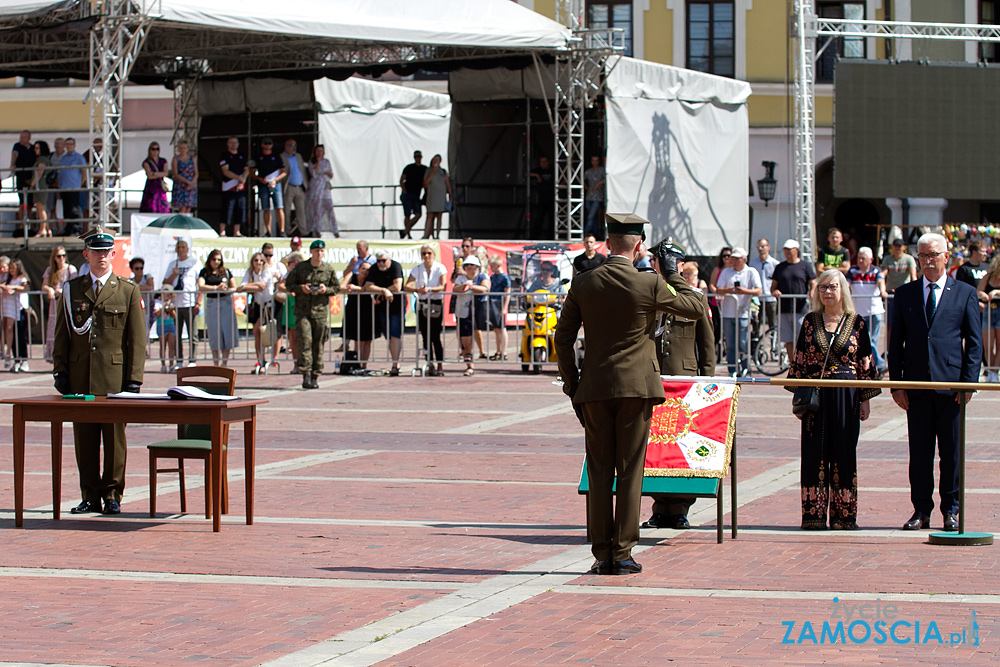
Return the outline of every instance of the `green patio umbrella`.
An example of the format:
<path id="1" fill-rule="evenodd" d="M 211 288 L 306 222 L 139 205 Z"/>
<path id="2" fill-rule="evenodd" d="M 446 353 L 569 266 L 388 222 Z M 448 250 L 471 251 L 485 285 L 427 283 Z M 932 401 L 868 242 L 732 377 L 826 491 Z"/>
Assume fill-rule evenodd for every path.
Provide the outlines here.
<path id="1" fill-rule="evenodd" d="M 174 214 L 158 218 L 142 229 L 141 233 L 160 236 L 183 236 L 193 238 L 217 238 L 218 234 L 214 228 L 199 218 L 193 216 L 181 214 Z"/>

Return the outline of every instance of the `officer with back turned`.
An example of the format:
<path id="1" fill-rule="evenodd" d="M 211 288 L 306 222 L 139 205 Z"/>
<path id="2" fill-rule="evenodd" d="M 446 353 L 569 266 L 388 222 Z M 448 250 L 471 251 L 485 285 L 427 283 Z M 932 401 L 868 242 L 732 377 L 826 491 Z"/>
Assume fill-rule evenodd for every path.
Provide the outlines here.
<path id="1" fill-rule="evenodd" d="M 630 554 L 639 541 L 640 507 L 645 454 L 653 408 L 666 399 L 658 371 L 653 337 L 660 311 L 694 319 L 704 315 L 704 302 L 677 273 L 676 265 L 663 267 L 666 279 L 637 271 L 633 264 L 643 242 L 645 220 L 635 214 L 606 214 L 609 258 L 599 267 L 575 276 L 555 332 L 555 345 L 564 394 L 570 396 L 585 433 L 589 497 L 587 519 L 595 560 L 591 573 L 626 575 L 642 571 Z M 586 328 L 586 359 L 582 367 L 578 367 L 574 350 L 581 324 Z M 614 488 L 617 472 L 617 502 Z"/>
<path id="2" fill-rule="evenodd" d="M 332 265 L 321 261 L 326 243 L 318 238 L 310 244 L 310 260 L 298 263 L 288 274 L 285 281 L 287 291 L 295 296 L 295 312 L 299 351 L 298 368 L 303 376 L 302 388 L 307 389 L 318 388 L 317 378 L 323 371 L 323 347 L 329 336 L 329 297 L 339 291 L 339 284 L 336 277 L 336 272 Z"/>
<path id="3" fill-rule="evenodd" d="M 99 227 L 93 227 L 83 238 L 85 242 L 84 256 L 90 269 L 66 284 L 57 313 L 53 352 L 54 383 L 56 390 L 65 395 L 72 393 L 102 395 L 124 391 L 138 392 L 142 383 L 146 349 L 146 319 L 141 304 L 139 287 L 130 280 L 117 277 L 110 267 L 115 253 L 113 236 Z M 74 423 L 74 440 L 83 501 L 70 511 L 74 514 L 102 512 L 111 515 L 120 513 L 120 504 L 125 482 L 126 444 L 124 423 Z M 102 440 L 104 452 L 104 465 L 100 464 Z"/>
<path id="4" fill-rule="evenodd" d="M 677 376 L 715 376 L 715 339 L 706 296 L 694 285 L 692 290 L 698 292 L 705 307 L 705 312 L 700 318 L 692 319 L 669 313 L 663 313 L 656 333 L 657 357 L 661 374 Z M 695 497 L 683 496 L 653 495 L 652 516 L 642 524 L 642 528 L 663 528 L 686 529 L 690 527 L 687 514 L 695 501 Z M 649 250 L 653 267 L 665 279 L 665 267 L 669 264 L 680 264 L 686 251 L 669 237 Z"/>

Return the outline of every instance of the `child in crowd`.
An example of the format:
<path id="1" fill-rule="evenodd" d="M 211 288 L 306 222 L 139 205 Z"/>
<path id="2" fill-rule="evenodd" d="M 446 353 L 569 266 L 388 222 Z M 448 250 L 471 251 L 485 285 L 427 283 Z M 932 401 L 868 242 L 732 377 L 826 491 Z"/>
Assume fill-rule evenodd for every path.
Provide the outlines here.
<path id="1" fill-rule="evenodd" d="M 156 329 L 159 341 L 159 345 L 161 365 L 160 373 L 168 373 L 176 364 L 176 334 L 175 311 L 172 302 L 168 299 L 162 301 L 157 299 L 154 304 L 154 311 L 156 319 Z"/>

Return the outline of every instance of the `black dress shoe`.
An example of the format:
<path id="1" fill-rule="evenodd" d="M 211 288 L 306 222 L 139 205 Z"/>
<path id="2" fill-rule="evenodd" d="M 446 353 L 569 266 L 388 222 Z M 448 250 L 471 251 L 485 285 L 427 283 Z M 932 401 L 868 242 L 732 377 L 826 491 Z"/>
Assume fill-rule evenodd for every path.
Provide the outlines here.
<path id="1" fill-rule="evenodd" d="M 588 572 L 588 574 L 608 575 L 612 574 L 612 561 L 608 560 L 603 560 L 597 559 Z"/>
<path id="2" fill-rule="evenodd" d="M 672 527 L 672 519 L 667 515 L 658 513 L 654 513 L 648 520 L 641 525 L 642 528 L 667 528 Z"/>
<path id="3" fill-rule="evenodd" d="M 106 515 L 116 515 L 121 513 L 120 502 L 114 499 L 106 499 L 104 502 L 104 508 L 103 513 Z"/>
<path id="4" fill-rule="evenodd" d="M 690 524 L 686 516 L 687 515 L 679 514 L 672 517 L 672 528 L 679 530 L 685 530 L 690 528 Z"/>
<path id="5" fill-rule="evenodd" d="M 957 514 L 953 513 L 945 513 L 943 521 L 944 530 L 948 532 L 957 532 L 959 529 L 959 523 Z"/>
<path id="6" fill-rule="evenodd" d="M 628 560 L 615 561 L 613 567 L 613 575 L 625 575 L 639 573 L 642 571 L 642 566 L 636 562 L 633 558 L 626 559 Z"/>
<path id="7" fill-rule="evenodd" d="M 94 503 L 90 501 L 84 500 L 77 506 L 70 510 L 71 514 L 98 513 L 102 511 L 99 503 Z"/>
<path id="8" fill-rule="evenodd" d="M 903 525 L 902 530 L 913 530 L 926 529 L 930 527 L 930 521 L 928 516 L 918 512 L 914 512 L 913 516 Z"/>

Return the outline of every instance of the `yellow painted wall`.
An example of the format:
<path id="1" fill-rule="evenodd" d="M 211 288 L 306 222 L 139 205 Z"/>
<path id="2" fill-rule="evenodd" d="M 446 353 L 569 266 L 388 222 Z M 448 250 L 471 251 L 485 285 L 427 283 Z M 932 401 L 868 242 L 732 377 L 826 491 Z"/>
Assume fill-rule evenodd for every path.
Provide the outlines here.
<path id="1" fill-rule="evenodd" d="M 555 20 L 555 0 L 535 0 L 534 6 L 534 10 L 538 13 L 551 19 Z"/>
<path id="2" fill-rule="evenodd" d="M 757 81 L 784 82 L 790 47 L 788 32 L 789 19 L 785 2 L 772 2 L 755 2 L 752 10 L 746 12 L 746 66 L 747 80 L 751 82 Z"/>
<path id="3" fill-rule="evenodd" d="M 748 113 L 750 127 L 780 127 L 786 125 L 793 112 L 793 99 L 779 96 L 761 95 L 751 95 L 748 101 Z"/>
<path id="4" fill-rule="evenodd" d="M 649 11 L 645 12 L 644 19 L 644 60 L 669 65 L 673 65 L 673 10 L 666 9 L 666 2 L 651 2 Z"/>
<path id="5" fill-rule="evenodd" d="M 766 95 L 754 94 L 748 99 L 748 111 L 749 123 L 751 127 L 781 127 L 794 124 L 794 98 L 791 94 L 787 97 L 780 95 Z M 833 98 L 828 96 L 819 97 L 815 97 L 815 123 L 817 127 L 833 127 Z"/>
<path id="6" fill-rule="evenodd" d="M 0 116 L 0 132 L 17 132 L 28 127 L 34 132 L 86 132 L 89 128 L 89 106 L 79 101 L 11 101 L 3 103 L 3 112 Z M 81 96 L 85 91 L 81 91 Z"/>

